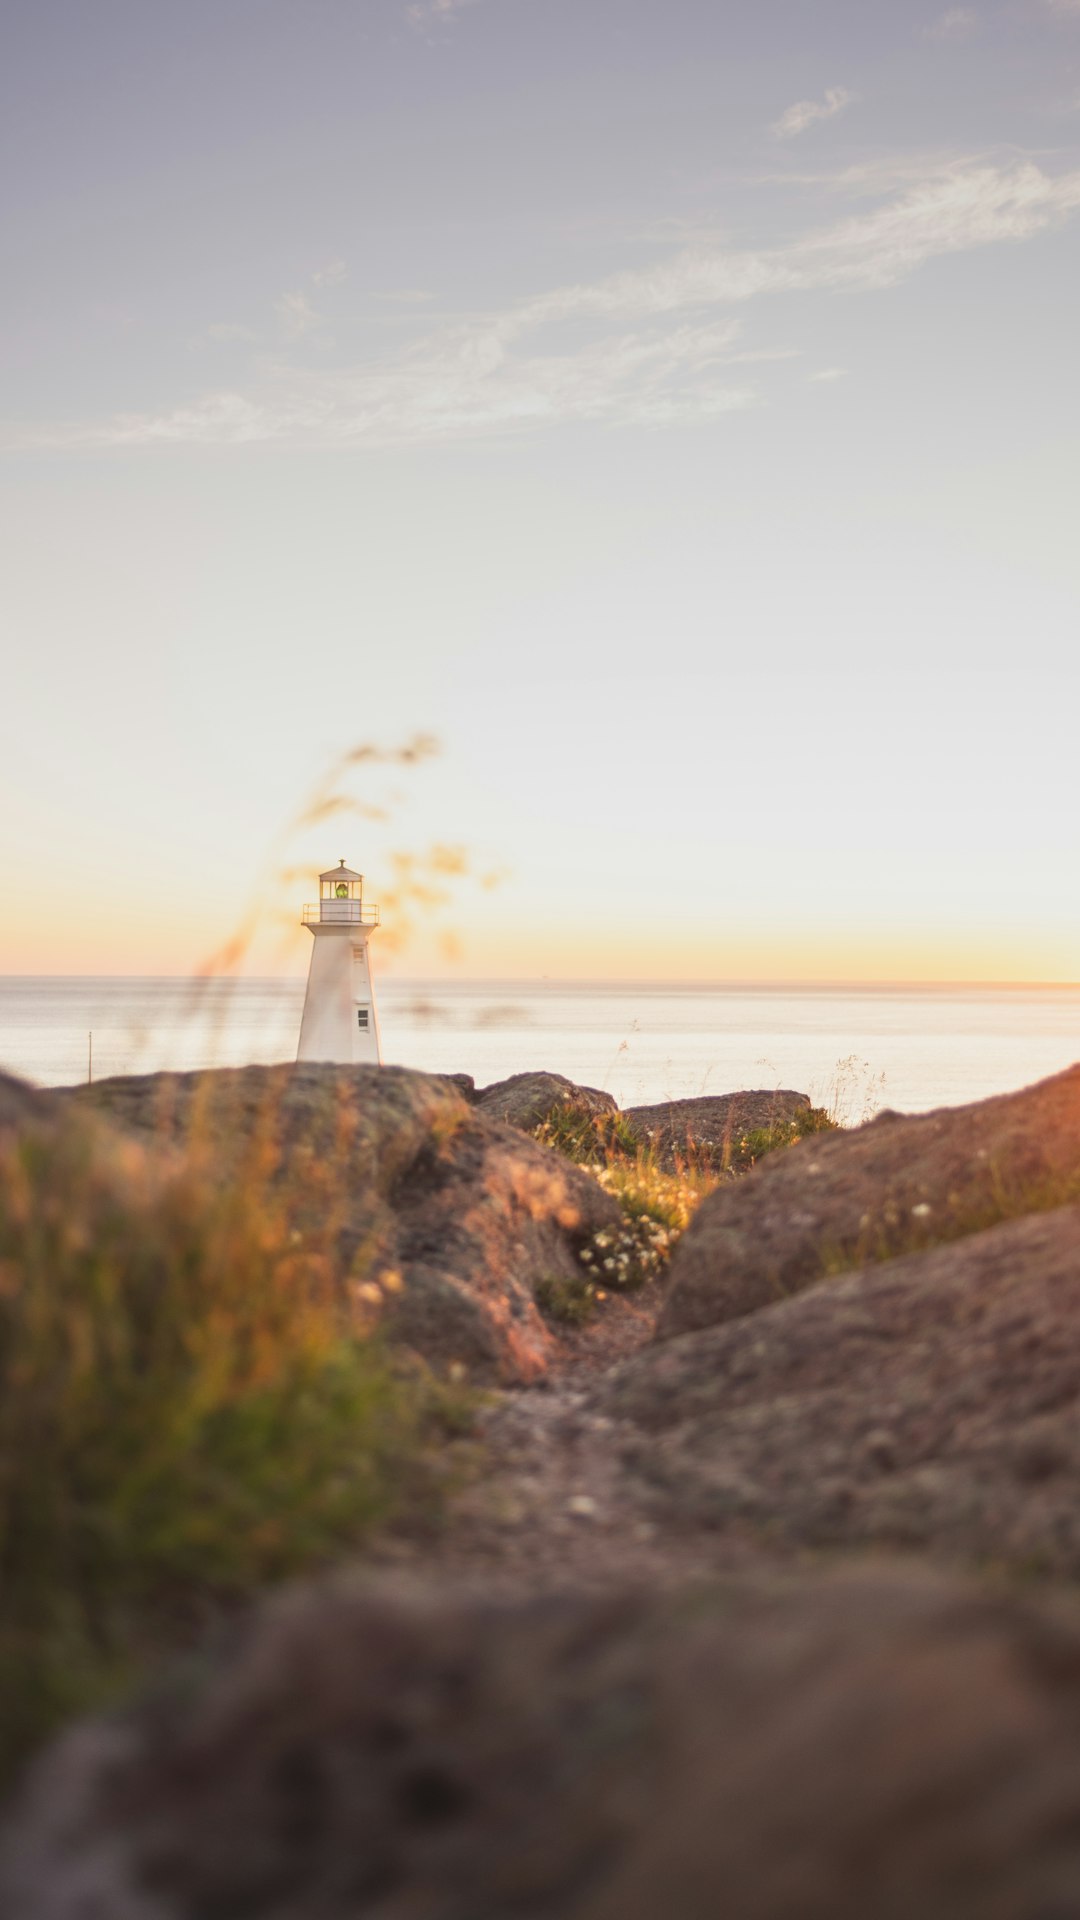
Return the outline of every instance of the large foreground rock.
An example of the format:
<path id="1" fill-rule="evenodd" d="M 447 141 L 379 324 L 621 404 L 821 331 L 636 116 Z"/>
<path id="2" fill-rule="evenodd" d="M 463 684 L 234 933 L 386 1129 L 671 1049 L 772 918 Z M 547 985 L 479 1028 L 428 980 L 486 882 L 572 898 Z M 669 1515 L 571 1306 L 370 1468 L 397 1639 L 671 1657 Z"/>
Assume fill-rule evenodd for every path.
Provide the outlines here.
<path id="1" fill-rule="evenodd" d="M 0 1874 L 4 1920 L 510 1920 L 794 1920 L 1063 1920 L 1080 1911 L 1080 1625 L 1076 1610 L 887 1566 L 783 1582 L 749 1581 L 662 1603 L 635 1596 L 494 1603 L 342 1588 L 280 1601 L 214 1668 L 194 1671 L 130 1716 L 76 1730 L 38 1768 L 10 1819 Z"/>
<path id="2" fill-rule="evenodd" d="M 55 1120 L 55 1109 L 49 1095 L 12 1076 L 0 1072 L 0 1136 L 17 1134 L 29 1126 L 51 1128 Z"/>
<path id="3" fill-rule="evenodd" d="M 858 1130 L 815 1135 L 763 1161 L 748 1177 L 719 1189 L 702 1204 L 673 1257 L 667 1301 L 657 1330 L 661 1338 L 716 1324 L 760 1308 L 815 1283 L 830 1269 L 970 1231 L 1011 1213 L 1021 1213 L 1080 1193 L 1080 1066 L 1020 1093 L 918 1116 L 884 1115 Z"/>
<path id="4" fill-rule="evenodd" d="M 384 1322 L 392 1335 L 438 1365 L 462 1363 L 473 1378 L 522 1383 L 543 1375 L 554 1349 L 553 1337 L 534 1304 L 536 1281 L 579 1273 L 577 1253 L 594 1232 L 618 1224 L 618 1207 L 587 1174 L 509 1128 L 495 1124 L 471 1107 L 445 1079 L 395 1068 L 299 1065 L 120 1078 L 52 1097 L 70 1107 L 105 1115 L 131 1134 L 192 1154 L 217 1178 L 267 1184 L 276 1196 L 284 1195 L 295 1233 L 324 1236 L 343 1292 L 355 1291 L 358 1302 L 385 1278 Z"/>
<path id="5" fill-rule="evenodd" d="M 532 1071 L 518 1074 L 480 1090 L 474 1097 L 476 1109 L 490 1119 L 530 1132 L 550 1118 L 558 1108 L 568 1108 L 597 1117 L 617 1111 L 616 1102 L 610 1094 L 574 1083 L 562 1075 L 544 1071 Z"/>
<path id="6" fill-rule="evenodd" d="M 652 1490 L 656 1508 L 670 1519 L 788 1547 L 902 1546 L 1028 1572 L 1080 1572 L 1080 1210 L 1072 1207 L 995 1227 L 961 1241 L 855 1273 L 733 1323 L 652 1346 L 609 1376 L 593 1395 L 596 1409 L 632 1421 L 642 1435 L 625 1453 L 629 1471 Z"/>
<path id="7" fill-rule="evenodd" d="M 627 1108 L 625 1115 L 643 1148 L 651 1152 L 662 1167 L 670 1171 L 680 1164 L 715 1170 L 725 1169 L 737 1152 L 740 1139 L 752 1130 L 776 1128 L 812 1106 L 808 1095 L 786 1089 L 745 1091 Z"/>

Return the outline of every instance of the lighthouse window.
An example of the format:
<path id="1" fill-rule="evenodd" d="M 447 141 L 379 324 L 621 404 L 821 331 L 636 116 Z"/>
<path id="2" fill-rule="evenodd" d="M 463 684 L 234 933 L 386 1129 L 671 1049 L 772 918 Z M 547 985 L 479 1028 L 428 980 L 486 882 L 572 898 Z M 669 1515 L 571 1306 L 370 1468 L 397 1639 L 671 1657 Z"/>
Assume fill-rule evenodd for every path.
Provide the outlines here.
<path id="1" fill-rule="evenodd" d="M 369 1027 L 369 1008 L 360 1006 L 357 1010 L 358 1027 L 366 1031 Z"/>

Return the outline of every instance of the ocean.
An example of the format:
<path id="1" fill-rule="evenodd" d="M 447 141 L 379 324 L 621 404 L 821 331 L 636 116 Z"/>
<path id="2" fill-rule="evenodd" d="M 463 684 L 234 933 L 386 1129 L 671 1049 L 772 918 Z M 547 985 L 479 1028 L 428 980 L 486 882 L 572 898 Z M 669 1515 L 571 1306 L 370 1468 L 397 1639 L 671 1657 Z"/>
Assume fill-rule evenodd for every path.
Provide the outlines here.
<path id="1" fill-rule="evenodd" d="M 622 1106 L 749 1088 L 794 1087 L 853 1124 L 886 1106 L 911 1111 L 962 1103 L 1020 1087 L 1064 1068 L 1080 1058 L 1080 986 L 792 986 L 412 980 L 390 978 L 377 985 L 384 1060 L 434 1072 L 469 1071 L 480 1085 L 522 1070 L 545 1068 L 611 1092 Z M 0 1067 L 44 1086 L 72 1084 L 92 1077 L 293 1059 L 304 992 L 303 979 L 184 979 L 133 977 L 0 976 Z"/>

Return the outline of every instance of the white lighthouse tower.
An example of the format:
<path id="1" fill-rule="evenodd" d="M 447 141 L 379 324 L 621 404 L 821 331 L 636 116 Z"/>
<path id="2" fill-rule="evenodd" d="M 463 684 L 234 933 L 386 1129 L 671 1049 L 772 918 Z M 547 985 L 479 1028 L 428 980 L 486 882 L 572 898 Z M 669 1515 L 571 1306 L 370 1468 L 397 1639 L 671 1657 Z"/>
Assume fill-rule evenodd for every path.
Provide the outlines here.
<path id="1" fill-rule="evenodd" d="M 368 950 L 370 935 L 379 923 L 378 906 L 364 906 L 362 876 L 345 866 L 343 859 L 337 867 L 319 875 L 319 901 L 303 907 L 302 922 L 314 936 L 297 1056 L 298 1061 L 378 1065 L 381 1059 L 376 1009 Z"/>

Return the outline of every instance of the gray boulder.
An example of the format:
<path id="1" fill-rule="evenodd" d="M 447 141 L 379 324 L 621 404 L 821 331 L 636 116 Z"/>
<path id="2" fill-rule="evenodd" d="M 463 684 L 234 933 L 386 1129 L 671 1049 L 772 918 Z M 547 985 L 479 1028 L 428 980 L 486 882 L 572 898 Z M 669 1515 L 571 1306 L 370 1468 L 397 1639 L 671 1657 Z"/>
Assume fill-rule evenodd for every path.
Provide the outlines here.
<path id="1" fill-rule="evenodd" d="M 518 1074 L 481 1090 L 476 1096 L 476 1109 L 490 1119 L 530 1132 L 548 1119 L 559 1107 L 569 1107 L 596 1117 L 618 1111 L 613 1097 L 598 1090 L 578 1085 L 559 1074 L 539 1071 Z"/>
<path id="2" fill-rule="evenodd" d="M 0 1867 L 0 1904 L 6 1920 L 353 1920 L 655 1920 L 659 1917 L 747 1920 L 1062 1920 L 1080 1909 L 1080 1621 L 1074 1601 L 1051 1602 L 886 1565 L 787 1579 L 745 1579 L 674 1600 L 627 1594 L 495 1602 L 454 1594 L 424 1597 L 402 1585 L 311 1589 L 278 1601 L 211 1662 L 189 1668 L 135 1711 L 74 1730 L 36 1767 L 9 1819 Z"/>
<path id="3" fill-rule="evenodd" d="M 624 1467 L 669 1520 L 739 1536 L 742 1530 L 783 1549 L 888 1546 L 1016 1569 L 1080 1575 L 1080 1208 L 1070 1207 L 997 1226 L 957 1242 L 835 1279 L 753 1315 L 650 1347 L 608 1376 L 594 1391 L 593 1410 L 631 1422 L 640 1436 L 624 1448 Z"/>
<path id="4" fill-rule="evenodd" d="M 78 1111 L 95 1113 L 164 1150 L 184 1150 L 216 1179 L 267 1180 L 286 1200 L 295 1233 L 326 1240 L 342 1295 L 371 1311 L 363 1290 L 385 1285 L 382 1315 L 386 1331 L 439 1367 L 462 1363 L 474 1379 L 525 1384 L 543 1375 L 556 1348 L 552 1333 L 534 1305 L 538 1280 L 578 1274 L 578 1251 L 596 1231 L 619 1224 L 618 1206 L 589 1176 L 545 1148 L 475 1111 L 445 1079 L 396 1068 L 301 1065 L 117 1078 L 53 1097 Z"/>
<path id="5" fill-rule="evenodd" d="M 916 1116 L 883 1115 L 857 1130 L 818 1134 L 762 1161 L 746 1178 L 722 1187 L 704 1201 L 673 1256 L 668 1294 L 657 1332 L 663 1339 L 755 1311 L 816 1283 L 829 1271 L 962 1235 L 1000 1219 L 1080 1195 L 1080 1066 L 1019 1093 Z"/>
<path id="6" fill-rule="evenodd" d="M 624 1112 L 642 1148 L 652 1153 L 660 1166 L 671 1172 L 677 1164 L 719 1170 L 727 1166 L 737 1151 L 739 1139 L 750 1131 L 778 1127 L 812 1106 L 808 1095 L 787 1089 L 746 1091 L 628 1108 Z"/>
<path id="7" fill-rule="evenodd" d="M 446 1075 L 436 1076 L 448 1082 L 470 1104 L 474 1104 L 476 1096 L 475 1080 L 473 1076 L 464 1072 L 455 1072 Z"/>

